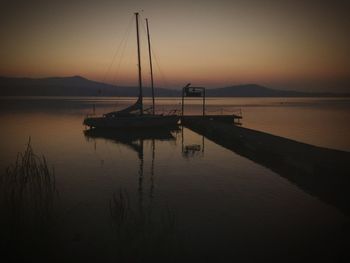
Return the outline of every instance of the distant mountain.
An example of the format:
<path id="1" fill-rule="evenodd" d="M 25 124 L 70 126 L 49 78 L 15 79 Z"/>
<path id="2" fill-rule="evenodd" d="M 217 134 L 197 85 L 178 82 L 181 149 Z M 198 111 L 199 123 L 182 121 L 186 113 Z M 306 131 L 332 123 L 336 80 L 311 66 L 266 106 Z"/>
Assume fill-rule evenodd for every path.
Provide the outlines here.
<path id="1" fill-rule="evenodd" d="M 36 79 L 30 78 L 16 78 L 0 77 L 0 96 L 132 96 L 138 96 L 138 87 L 122 87 L 89 80 L 79 76 L 74 76 L 72 77 L 56 77 Z M 179 94 L 176 90 L 156 89 L 156 96 L 175 96 Z M 147 87 L 143 89 L 145 96 L 151 96 L 151 89 Z"/>
<path id="2" fill-rule="evenodd" d="M 334 96 L 338 94 L 330 93 L 315 93 L 305 92 L 286 90 L 280 90 L 272 89 L 262 86 L 254 84 L 247 84 L 243 85 L 238 85 L 229 87 L 212 89 L 208 89 L 205 93 L 209 96 L 216 97 L 301 97 L 322 96 Z"/>
<path id="3" fill-rule="evenodd" d="M 16 78 L 0 77 L 0 96 L 128 96 L 132 97 L 138 95 L 138 87 L 122 87 L 89 80 L 79 76 L 72 77 L 56 77 L 36 79 L 32 78 Z M 244 85 L 239 85 L 223 88 L 207 89 L 205 94 L 209 97 L 307 97 L 318 96 L 322 97 L 341 96 L 350 96 L 350 94 L 322 93 L 315 93 L 272 89 L 254 84 L 248 84 Z M 159 88 L 155 88 L 155 95 L 161 97 L 170 97 L 181 96 L 181 90 Z M 146 86 L 143 90 L 144 96 L 151 96 L 151 89 Z"/>

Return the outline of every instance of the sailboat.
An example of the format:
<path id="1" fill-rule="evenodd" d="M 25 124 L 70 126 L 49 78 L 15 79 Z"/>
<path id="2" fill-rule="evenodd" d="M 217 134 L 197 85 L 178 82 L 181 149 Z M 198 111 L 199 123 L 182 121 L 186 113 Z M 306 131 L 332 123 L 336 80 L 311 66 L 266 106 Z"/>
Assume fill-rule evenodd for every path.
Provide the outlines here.
<path id="1" fill-rule="evenodd" d="M 143 105 L 142 82 L 140 46 L 139 27 L 139 13 L 135 13 L 136 26 L 138 65 L 138 75 L 139 93 L 137 101 L 132 105 L 122 110 L 107 113 L 100 117 L 89 117 L 85 118 L 83 124 L 91 128 L 107 128 L 122 129 L 149 128 L 162 127 L 160 128 L 174 127 L 178 124 L 180 117 L 175 114 L 169 115 L 155 114 L 155 101 L 154 96 L 153 75 L 152 60 L 150 42 L 150 37 L 148 24 L 148 20 L 146 19 L 148 43 L 149 59 L 150 63 L 152 96 L 152 113 L 145 113 Z"/>

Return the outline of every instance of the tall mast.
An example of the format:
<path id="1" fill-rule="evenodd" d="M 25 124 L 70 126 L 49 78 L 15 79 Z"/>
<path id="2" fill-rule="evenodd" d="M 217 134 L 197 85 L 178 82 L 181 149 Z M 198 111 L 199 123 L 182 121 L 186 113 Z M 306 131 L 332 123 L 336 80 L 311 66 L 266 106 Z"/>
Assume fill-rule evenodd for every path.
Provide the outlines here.
<path id="1" fill-rule="evenodd" d="M 155 115 L 155 104 L 154 89 L 153 72 L 152 61 L 151 48 L 150 37 L 149 30 L 148 19 L 146 18 L 147 33 L 148 41 L 149 59 L 150 64 L 151 82 L 152 100 L 153 115 Z"/>
<path id="2" fill-rule="evenodd" d="M 143 100 L 142 89 L 142 83 L 141 66 L 141 62 L 139 37 L 139 24 L 138 17 L 139 13 L 137 12 L 135 13 L 136 21 L 136 25 L 137 43 L 138 63 L 138 69 L 139 87 L 139 100 L 141 105 L 140 110 L 140 115 L 143 115 L 143 103 L 142 98 Z"/>

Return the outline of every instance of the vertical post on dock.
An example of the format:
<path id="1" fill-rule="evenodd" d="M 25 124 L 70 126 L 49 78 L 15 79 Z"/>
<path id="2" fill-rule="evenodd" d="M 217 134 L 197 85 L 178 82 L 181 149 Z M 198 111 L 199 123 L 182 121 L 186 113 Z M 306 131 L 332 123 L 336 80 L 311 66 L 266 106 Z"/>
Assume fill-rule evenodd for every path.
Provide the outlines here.
<path id="1" fill-rule="evenodd" d="M 206 137 L 202 136 L 202 153 L 204 153 L 204 149 L 205 145 L 204 142 L 205 138 Z"/>
<path id="2" fill-rule="evenodd" d="M 184 115 L 184 100 L 185 94 L 187 97 L 186 93 L 187 88 L 188 89 L 191 84 L 192 83 L 188 83 L 185 87 L 182 88 L 182 118 Z"/>
<path id="3" fill-rule="evenodd" d="M 205 116 L 205 96 L 206 98 L 205 88 L 201 89 L 203 90 L 203 116 Z"/>
<path id="4" fill-rule="evenodd" d="M 181 114 L 183 118 L 184 115 L 184 103 L 185 89 L 187 86 L 183 88 L 182 91 L 182 107 Z"/>
<path id="5" fill-rule="evenodd" d="M 181 130 L 181 151 L 183 154 L 184 150 L 184 132 L 183 131 L 184 127 L 182 125 Z"/>

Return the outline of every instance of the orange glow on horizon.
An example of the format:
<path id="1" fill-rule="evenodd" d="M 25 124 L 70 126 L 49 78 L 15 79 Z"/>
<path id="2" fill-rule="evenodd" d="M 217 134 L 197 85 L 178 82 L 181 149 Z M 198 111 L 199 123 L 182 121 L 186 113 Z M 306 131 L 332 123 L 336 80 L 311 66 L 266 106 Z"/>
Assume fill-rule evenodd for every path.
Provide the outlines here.
<path id="1" fill-rule="evenodd" d="M 283 88 L 293 82 L 305 83 L 304 88 L 315 79 L 317 83 L 333 83 L 349 79 L 350 73 L 349 49 L 350 43 L 346 25 L 349 20 L 341 5 L 332 7 L 320 5 L 316 8 L 307 4 L 283 5 L 279 7 L 258 2 L 254 5 L 225 1 L 214 3 L 204 1 L 200 7 L 193 3 L 184 2 L 182 6 L 151 1 L 148 14 L 141 12 L 141 22 L 147 16 L 150 20 L 152 49 L 156 52 L 154 56 L 154 69 L 156 85 L 169 88 L 178 88 L 188 82 L 210 87 L 218 87 L 241 83 L 252 83 L 277 85 Z M 137 85 L 137 67 L 133 13 L 139 2 L 122 5 L 112 2 L 104 5 L 90 4 L 82 7 L 75 3 L 65 5 L 56 3 L 51 7 L 40 6 L 27 12 L 19 7 L 8 7 L 8 17 L 3 17 L 3 22 L 0 29 L 3 34 L 0 65 L 0 75 L 23 77 L 43 77 L 80 75 L 89 79 L 120 85 Z M 149 81 L 149 73 L 145 32 L 141 24 L 142 56 L 143 75 L 146 86 Z M 21 14 L 18 20 L 11 19 L 14 9 Z M 118 51 L 112 64 L 113 54 Z M 312 14 L 306 10 L 314 10 Z"/>

